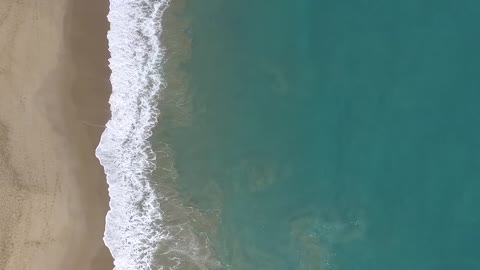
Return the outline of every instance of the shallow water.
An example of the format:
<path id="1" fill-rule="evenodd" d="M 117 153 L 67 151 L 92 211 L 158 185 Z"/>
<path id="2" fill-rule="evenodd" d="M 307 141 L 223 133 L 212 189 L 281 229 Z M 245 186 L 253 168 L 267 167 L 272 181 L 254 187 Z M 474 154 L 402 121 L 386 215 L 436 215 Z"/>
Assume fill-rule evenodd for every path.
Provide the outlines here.
<path id="1" fill-rule="evenodd" d="M 175 7 L 175 19 L 167 36 L 167 81 L 169 85 L 159 106 L 162 114 L 153 138 L 154 149 L 159 153 L 155 184 L 172 234 L 171 250 L 186 250 L 166 259 L 157 253 L 157 263 L 172 267 L 179 263 L 178 269 L 300 269 L 480 269 L 479 249 L 480 203 L 480 124 L 479 28 L 480 4 L 474 1 L 365 1 L 207 0 L 199 1 L 187 0 L 185 7 Z"/>

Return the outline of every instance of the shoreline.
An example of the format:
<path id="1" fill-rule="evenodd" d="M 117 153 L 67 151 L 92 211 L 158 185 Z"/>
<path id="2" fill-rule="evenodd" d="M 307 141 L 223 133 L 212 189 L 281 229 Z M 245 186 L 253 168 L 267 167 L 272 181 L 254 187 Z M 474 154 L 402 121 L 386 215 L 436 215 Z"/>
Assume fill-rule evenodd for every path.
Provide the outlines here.
<path id="1" fill-rule="evenodd" d="M 106 35 L 107 27 L 108 1 L 55 0 L 49 3 L 25 3 L 18 1 L 8 0 L 0 9 L 0 48 L 2 52 L 0 59 L 0 170 L 0 193 L 3 209 L 0 213 L 0 269 L 14 270 L 31 269 L 89 269 L 94 270 L 113 269 L 113 260 L 103 241 L 105 218 L 108 207 L 107 185 L 103 169 L 95 156 L 95 150 L 109 115 L 108 99 L 110 92 L 108 61 L 109 55 Z"/>

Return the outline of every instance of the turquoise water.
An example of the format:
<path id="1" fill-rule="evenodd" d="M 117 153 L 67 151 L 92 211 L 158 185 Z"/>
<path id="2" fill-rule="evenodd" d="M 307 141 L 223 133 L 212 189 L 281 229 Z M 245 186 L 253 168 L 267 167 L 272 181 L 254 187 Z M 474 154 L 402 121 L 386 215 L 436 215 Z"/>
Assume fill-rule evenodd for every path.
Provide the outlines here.
<path id="1" fill-rule="evenodd" d="M 480 270 L 480 137 L 480 27 L 480 1 L 405 1 L 249 0 L 191 0 L 186 2 L 183 17 L 189 24 L 185 33 L 191 38 L 191 51 L 180 67 L 185 84 L 181 94 L 186 97 L 181 106 L 165 106 L 154 140 L 168 144 L 174 157 L 178 195 L 188 206 L 198 210 L 211 223 L 197 232 L 205 232 L 224 268 L 235 270 L 385 269 Z"/>

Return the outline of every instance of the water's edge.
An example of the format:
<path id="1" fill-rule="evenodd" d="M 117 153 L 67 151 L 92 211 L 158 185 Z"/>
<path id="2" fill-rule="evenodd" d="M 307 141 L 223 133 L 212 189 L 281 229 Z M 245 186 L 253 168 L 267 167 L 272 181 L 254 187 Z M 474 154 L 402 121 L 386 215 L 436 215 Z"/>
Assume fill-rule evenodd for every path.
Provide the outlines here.
<path id="1" fill-rule="evenodd" d="M 212 220 L 205 217 L 203 213 L 187 204 L 176 190 L 176 182 L 177 174 L 174 163 L 174 152 L 167 143 L 163 141 L 161 129 L 168 129 L 171 123 L 183 125 L 188 124 L 187 94 L 188 82 L 181 66 L 188 61 L 191 53 L 190 40 L 185 34 L 188 23 L 178 18 L 185 5 L 185 1 L 158 0 L 137 2 L 130 0 L 111 0 L 108 18 L 112 27 L 107 35 L 109 43 L 112 92 L 109 103 L 112 115 L 101 138 L 96 154 L 105 170 L 109 187 L 110 209 L 106 217 L 106 225 L 104 239 L 114 258 L 115 269 L 220 269 L 221 267 L 212 250 L 208 231 L 212 229 Z M 163 123 L 160 128 L 156 125 L 159 121 Z M 171 58 L 167 61 L 167 51 Z M 158 108 L 162 107 L 162 117 Z"/>
<path id="2" fill-rule="evenodd" d="M 162 16 L 169 4 L 168 0 L 147 1 L 119 0 L 111 0 L 109 14 L 110 30 L 107 34 L 111 56 L 109 63 L 112 73 L 110 78 L 112 85 L 112 93 L 110 99 L 111 118 L 108 122 L 96 151 L 96 155 L 104 167 L 109 187 L 110 209 L 106 216 L 106 225 L 104 239 L 114 258 L 115 269 L 150 269 L 156 244 L 167 235 L 155 225 L 161 224 L 162 217 L 158 205 L 158 199 L 148 181 L 148 176 L 155 168 L 155 156 L 149 141 L 159 113 L 157 106 L 160 93 L 165 86 L 162 74 L 162 64 L 164 60 L 164 51 L 160 43 Z"/>

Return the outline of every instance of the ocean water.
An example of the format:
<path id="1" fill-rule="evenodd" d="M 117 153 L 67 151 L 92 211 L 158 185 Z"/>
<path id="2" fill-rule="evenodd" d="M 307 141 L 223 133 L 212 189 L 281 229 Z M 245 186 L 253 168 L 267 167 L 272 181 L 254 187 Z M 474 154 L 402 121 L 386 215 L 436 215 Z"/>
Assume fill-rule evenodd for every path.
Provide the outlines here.
<path id="1" fill-rule="evenodd" d="M 377 269 L 480 270 L 480 117 L 480 27 L 480 1 L 434 1 L 300 0 L 296 1 L 274 0 L 150 0 L 146 1 L 112 0 L 109 18 L 111 23 L 110 42 L 113 94 L 111 99 L 112 117 L 96 152 L 107 173 L 111 198 L 105 241 L 115 257 L 116 269 L 350 270 Z"/>

